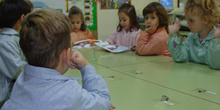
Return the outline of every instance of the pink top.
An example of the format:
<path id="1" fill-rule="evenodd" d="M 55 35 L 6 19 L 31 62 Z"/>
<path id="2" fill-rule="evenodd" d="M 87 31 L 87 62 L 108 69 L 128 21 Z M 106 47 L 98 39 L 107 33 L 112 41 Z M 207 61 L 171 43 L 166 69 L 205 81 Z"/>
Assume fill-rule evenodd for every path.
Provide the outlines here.
<path id="1" fill-rule="evenodd" d="M 136 46 L 138 38 L 139 38 L 141 30 L 139 29 L 140 30 L 135 30 L 131 32 L 130 31 L 126 32 L 127 31 L 123 30 L 120 32 L 119 32 L 116 30 L 114 31 L 112 35 L 107 38 L 106 41 L 110 44 L 118 45 L 127 47 L 131 48 L 132 46 Z"/>
<path id="2" fill-rule="evenodd" d="M 80 30 L 76 32 L 71 32 L 71 35 L 70 33 L 72 43 L 82 40 L 89 39 L 95 40 L 96 39 L 92 37 L 92 33 L 91 32 L 87 27 L 86 31 L 82 31 Z"/>
<path id="3" fill-rule="evenodd" d="M 168 51 L 167 43 L 169 39 L 168 34 L 166 31 L 165 27 L 161 27 L 163 28 L 159 28 L 154 34 L 150 35 L 146 32 L 145 31 L 141 31 L 140 37 L 137 43 L 136 52 L 136 54 L 141 55 L 157 55 L 170 56 L 169 49 Z"/>

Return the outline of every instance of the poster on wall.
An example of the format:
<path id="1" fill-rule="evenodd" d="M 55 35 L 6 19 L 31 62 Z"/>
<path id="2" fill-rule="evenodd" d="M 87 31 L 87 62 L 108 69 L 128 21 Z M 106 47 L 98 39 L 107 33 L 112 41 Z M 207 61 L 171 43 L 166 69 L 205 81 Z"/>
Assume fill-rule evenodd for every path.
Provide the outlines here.
<path id="1" fill-rule="evenodd" d="M 85 22 L 85 24 L 88 26 L 86 27 L 90 29 L 88 30 L 95 31 L 97 30 L 97 24 L 96 9 L 96 2 L 93 1 L 95 0 L 68 0 L 68 2 L 66 4 L 66 8 L 67 8 L 66 12 L 68 13 L 68 10 L 73 6 L 79 7 L 82 11 L 84 15 L 83 14 Z"/>
<path id="2" fill-rule="evenodd" d="M 117 9 L 121 4 L 126 3 L 131 3 L 131 0 L 101 0 L 101 7 L 99 8 L 104 9 Z"/>
<path id="3" fill-rule="evenodd" d="M 33 11 L 39 9 L 45 8 L 49 8 L 45 3 L 38 1 L 34 1 L 36 2 L 32 2 L 34 8 Z"/>

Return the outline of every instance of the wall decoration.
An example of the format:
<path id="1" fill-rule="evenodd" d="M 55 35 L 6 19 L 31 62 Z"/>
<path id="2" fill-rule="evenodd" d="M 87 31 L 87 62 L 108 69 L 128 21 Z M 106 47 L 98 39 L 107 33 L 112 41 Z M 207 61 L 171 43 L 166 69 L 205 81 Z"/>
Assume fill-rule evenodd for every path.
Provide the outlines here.
<path id="1" fill-rule="evenodd" d="M 67 14 L 69 10 L 72 6 L 76 6 L 78 7 L 83 11 L 84 17 L 85 22 L 88 28 L 92 31 L 98 30 L 97 29 L 97 18 L 96 14 L 97 16 L 96 9 L 96 2 L 93 1 L 95 0 L 65 0 L 66 4 L 66 10 Z"/>
<path id="2" fill-rule="evenodd" d="M 101 9 L 117 9 L 121 4 L 126 3 L 131 3 L 131 0 L 101 0 Z"/>

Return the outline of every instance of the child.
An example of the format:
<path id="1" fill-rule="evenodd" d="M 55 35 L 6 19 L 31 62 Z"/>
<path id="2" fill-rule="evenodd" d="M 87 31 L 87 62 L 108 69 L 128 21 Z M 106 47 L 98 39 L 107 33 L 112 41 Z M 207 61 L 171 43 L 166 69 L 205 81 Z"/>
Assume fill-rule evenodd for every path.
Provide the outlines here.
<path id="1" fill-rule="evenodd" d="M 28 110 L 32 109 L 43 110 L 109 110 L 111 104 L 109 92 L 105 80 L 99 75 L 98 75 L 94 67 L 90 65 L 86 59 L 77 51 L 73 52 L 71 48 L 70 33 L 72 29 L 71 27 L 69 18 L 65 15 L 55 10 L 51 9 L 39 9 L 27 15 L 24 19 L 22 23 L 22 28 L 20 32 L 21 36 L 20 43 L 19 41 L 22 50 L 27 59 L 28 63 L 24 68 L 24 70 L 19 76 L 16 81 L 14 86 L 9 100 L 7 100 L 1 110 Z M 70 68 L 68 67 L 80 69 L 82 76 L 82 82 L 83 86 L 80 85 L 76 78 L 66 76 L 62 75 Z"/>
<path id="2" fill-rule="evenodd" d="M 113 34 L 106 39 L 107 42 L 112 45 L 116 45 L 128 47 L 130 49 L 135 50 L 135 47 L 141 31 L 139 28 L 139 24 L 137 20 L 135 9 L 136 8 L 132 5 L 125 3 L 119 7 L 118 13 L 119 19 L 119 23 L 116 30 L 113 33 Z"/>
<path id="3" fill-rule="evenodd" d="M 76 7 L 77 6 L 72 6 L 69 12 L 69 15 L 68 15 L 71 21 L 73 29 L 72 30 L 71 35 L 71 39 L 73 43 L 81 40 L 90 39 L 95 40 L 95 38 L 93 38 L 91 32 L 86 26 L 84 20 L 83 14 L 80 8 Z"/>
<path id="4" fill-rule="evenodd" d="M 20 50 L 19 41 L 19 33 L 21 26 L 21 22 L 24 16 L 31 11 L 30 8 L 27 3 L 23 0 L 4 0 L 4 1 L 0 3 L 0 27 L 2 30 L 0 36 L 0 66 L 1 64 L 0 73 L 0 108 L 4 102 L 4 100 L 9 98 L 10 92 L 15 79 L 18 75 L 23 69 L 23 68 L 26 63 L 25 58 L 21 49 Z"/>
<path id="5" fill-rule="evenodd" d="M 180 28 L 180 22 L 175 22 L 174 24 L 170 24 L 169 29 L 169 35 L 168 48 L 172 57 L 174 61 L 179 62 L 194 62 L 204 64 L 206 64 L 210 66 L 210 68 L 216 69 L 220 69 L 220 37 L 219 33 L 220 29 L 219 25 L 218 24 L 217 29 L 214 25 L 219 21 L 219 13 L 214 0 L 188 0 L 185 6 L 185 14 L 187 21 L 188 28 L 190 29 L 191 33 L 188 34 L 188 36 L 185 41 L 181 44 L 177 34 Z"/>
<path id="6" fill-rule="evenodd" d="M 143 15 L 145 19 L 146 31 L 141 31 L 140 37 L 137 43 L 136 52 L 136 54 L 141 55 L 157 55 L 170 56 L 170 54 L 167 47 L 167 42 L 169 38 L 168 35 L 168 17 L 167 13 L 165 9 L 160 3 L 156 2 L 153 2 L 149 4 L 143 9 Z"/>

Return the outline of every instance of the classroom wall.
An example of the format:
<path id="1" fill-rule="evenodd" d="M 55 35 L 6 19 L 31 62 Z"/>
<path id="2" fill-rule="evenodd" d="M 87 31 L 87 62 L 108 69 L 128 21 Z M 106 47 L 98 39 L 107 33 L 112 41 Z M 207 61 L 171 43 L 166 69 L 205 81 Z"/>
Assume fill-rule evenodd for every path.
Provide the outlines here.
<path id="1" fill-rule="evenodd" d="M 118 13 L 117 15 L 118 10 L 116 9 L 100 9 L 100 2 L 97 2 L 97 30 L 98 34 L 97 35 L 98 39 L 102 40 L 104 41 L 107 37 L 111 35 L 112 33 L 116 28 L 119 22 L 118 19 Z M 51 8 L 58 9 L 62 9 L 64 14 L 69 14 L 65 12 L 66 10 L 65 4 L 65 0 L 29 0 L 32 1 L 39 1 L 43 2 Z M 137 15 L 142 15 L 142 9 L 149 3 L 155 1 L 159 1 L 157 0 L 131 0 L 132 5 L 134 5 L 135 6 Z M 177 0 L 173 0 L 174 7 L 177 7 Z"/>
<path id="2" fill-rule="evenodd" d="M 69 13 L 64 12 L 66 11 L 65 2 L 65 0 L 29 0 L 32 2 L 38 2 L 36 1 L 42 2 L 48 6 L 49 8 L 58 9 L 62 9 L 65 14 L 67 15 Z"/>

